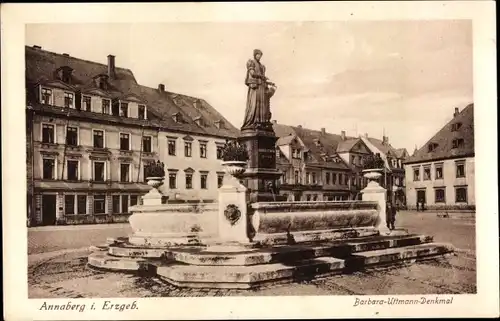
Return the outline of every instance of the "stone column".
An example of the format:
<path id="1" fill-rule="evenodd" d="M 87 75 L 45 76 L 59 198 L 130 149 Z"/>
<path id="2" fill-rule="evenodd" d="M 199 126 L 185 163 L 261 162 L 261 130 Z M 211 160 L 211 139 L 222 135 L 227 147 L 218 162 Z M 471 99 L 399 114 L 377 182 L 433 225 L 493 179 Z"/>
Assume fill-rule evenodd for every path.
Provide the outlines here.
<path id="1" fill-rule="evenodd" d="M 386 189 L 380 186 L 376 180 L 371 180 L 367 185 L 367 187 L 361 190 L 362 196 L 362 201 L 374 201 L 378 203 L 379 211 L 379 219 L 376 228 L 379 230 L 380 234 L 390 234 L 390 231 L 387 226 L 386 219 Z"/>
<path id="2" fill-rule="evenodd" d="M 218 200 L 219 204 L 218 225 L 219 236 L 218 241 L 224 243 L 232 243 L 247 244 L 249 243 L 249 239 L 247 235 L 247 188 L 239 182 L 239 180 L 232 176 L 228 175 L 224 179 L 224 183 L 219 190 L 219 196 Z"/>

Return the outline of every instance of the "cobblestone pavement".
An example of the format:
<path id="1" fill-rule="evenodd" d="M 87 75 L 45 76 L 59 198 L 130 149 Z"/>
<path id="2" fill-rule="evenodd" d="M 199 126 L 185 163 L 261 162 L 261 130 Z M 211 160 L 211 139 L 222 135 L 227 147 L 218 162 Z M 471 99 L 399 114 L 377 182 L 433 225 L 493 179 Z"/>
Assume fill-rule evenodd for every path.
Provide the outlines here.
<path id="1" fill-rule="evenodd" d="M 435 236 L 435 242 L 450 242 L 459 250 L 449 258 L 390 268 L 381 268 L 345 275 L 341 275 L 249 291 L 239 290 L 185 289 L 177 288 L 154 278 L 138 277 L 130 274 L 98 272 L 86 268 L 86 262 L 89 251 L 80 249 L 71 250 L 65 253 L 60 251 L 50 255 L 30 255 L 28 272 L 29 298 L 150 297 L 211 296 L 261 296 L 284 295 L 312 295 L 433 294 L 476 293 L 475 228 L 474 219 L 470 217 L 440 218 L 434 213 L 400 212 L 397 225 L 412 232 L 416 232 Z M 73 234 L 78 231 L 74 229 L 68 232 Z M 109 230 L 104 230 L 109 236 Z M 97 233 L 90 229 L 91 233 Z M 54 247 L 59 249 L 60 245 Z"/>

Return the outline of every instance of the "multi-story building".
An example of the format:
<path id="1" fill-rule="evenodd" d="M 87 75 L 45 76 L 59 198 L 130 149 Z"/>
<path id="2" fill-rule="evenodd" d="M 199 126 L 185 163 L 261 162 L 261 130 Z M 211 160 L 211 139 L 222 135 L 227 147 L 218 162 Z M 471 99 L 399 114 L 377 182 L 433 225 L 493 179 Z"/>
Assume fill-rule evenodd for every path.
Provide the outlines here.
<path id="1" fill-rule="evenodd" d="M 380 179 L 380 184 L 388 191 L 387 196 L 390 201 L 399 207 L 406 207 L 405 184 L 405 179 L 404 162 L 408 156 L 408 151 L 404 148 L 397 149 L 390 145 L 388 136 L 383 136 L 382 140 L 370 137 L 366 136 L 362 138 L 365 143 L 373 154 L 379 154 L 385 162 L 384 174 Z"/>
<path id="2" fill-rule="evenodd" d="M 460 113 L 457 107 L 454 112 L 453 118 L 424 145 L 405 161 L 407 203 L 410 208 L 416 208 L 417 202 L 423 203 L 426 209 L 475 207 L 474 146 L 474 111 L 473 104 L 469 104 Z"/>
<path id="3" fill-rule="evenodd" d="M 161 189 L 167 197 L 207 199 L 215 199 L 222 169 L 217 145 L 237 136 L 238 131 L 212 107 L 203 100 L 166 91 L 162 84 L 157 89 L 139 85 L 131 70 L 115 67 L 115 56 L 109 55 L 107 65 L 75 58 L 68 55 L 49 52 L 36 47 L 26 47 L 27 143 L 28 214 L 31 224 L 40 225 L 120 221 L 127 219 L 129 206 L 137 204 L 140 196 L 150 189 L 145 183 L 144 169 L 147 162 L 159 160 L 164 162 L 169 175 Z"/>
<path id="4" fill-rule="evenodd" d="M 363 167 L 367 157 L 376 153 L 387 153 L 390 149 L 395 155 L 397 150 L 390 146 L 387 139 L 383 151 L 378 150 L 370 141 L 378 142 L 377 139 L 367 137 L 348 137 L 343 130 L 340 135 L 328 133 L 323 129 L 317 131 L 304 128 L 300 126 L 288 126 L 274 122 L 273 127 L 276 134 L 279 138 L 277 142 L 278 167 L 284 172 L 280 193 L 287 196 L 289 200 L 337 200 L 360 199 L 361 195 L 360 191 L 366 186 L 367 181 L 362 174 Z M 405 153 L 400 150 L 401 157 L 388 158 L 397 162 L 393 166 L 402 172 L 402 157 Z M 393 172 L 388 164 L 386 178 L 392 182 Z"/>

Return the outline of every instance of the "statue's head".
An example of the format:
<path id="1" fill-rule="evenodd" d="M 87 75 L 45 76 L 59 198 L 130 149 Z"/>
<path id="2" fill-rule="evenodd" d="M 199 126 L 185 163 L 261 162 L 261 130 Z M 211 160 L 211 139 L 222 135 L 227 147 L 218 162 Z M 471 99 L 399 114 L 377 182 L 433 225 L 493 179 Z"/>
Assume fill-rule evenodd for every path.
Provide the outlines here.
<path id="1" fill-rule="evenodd" d="M 258 61 L 260 60 L 263 54 L 261 50 L 257 49 L 254 49 L 253 54 L 254 58 Z"/>

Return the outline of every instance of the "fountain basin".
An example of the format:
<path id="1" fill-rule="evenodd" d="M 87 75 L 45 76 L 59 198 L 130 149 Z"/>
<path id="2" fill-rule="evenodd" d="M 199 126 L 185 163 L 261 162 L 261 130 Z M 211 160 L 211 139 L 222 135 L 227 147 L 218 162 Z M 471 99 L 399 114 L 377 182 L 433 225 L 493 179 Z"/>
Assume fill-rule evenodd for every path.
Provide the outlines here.
<path id="1" fill-rule="evenodd" d="M 377 222 L 379 213 L 377 202 L 359 201 L 327 201 L 323 202 L 263 202 L 251 204 L 254 212 L 250 214 L 250 223 L 257 234 L 290 233 L 297 232 L 342 229 L 347 229 L 375 227 Z"/>
<path id="2" fill-rule="evenodd" d="M 214 203 L 191 203 L 186 204 L 137 205 L 129 208 L 132 214 L 128 219 L 134 233 L 129 238 L 129 242 L 135 245 L 158 246 L 167 246 L 200 244 L 202 239 L 216 236 L 218 232 L 217 220 L 218 210 L 218 204 Z"/>

